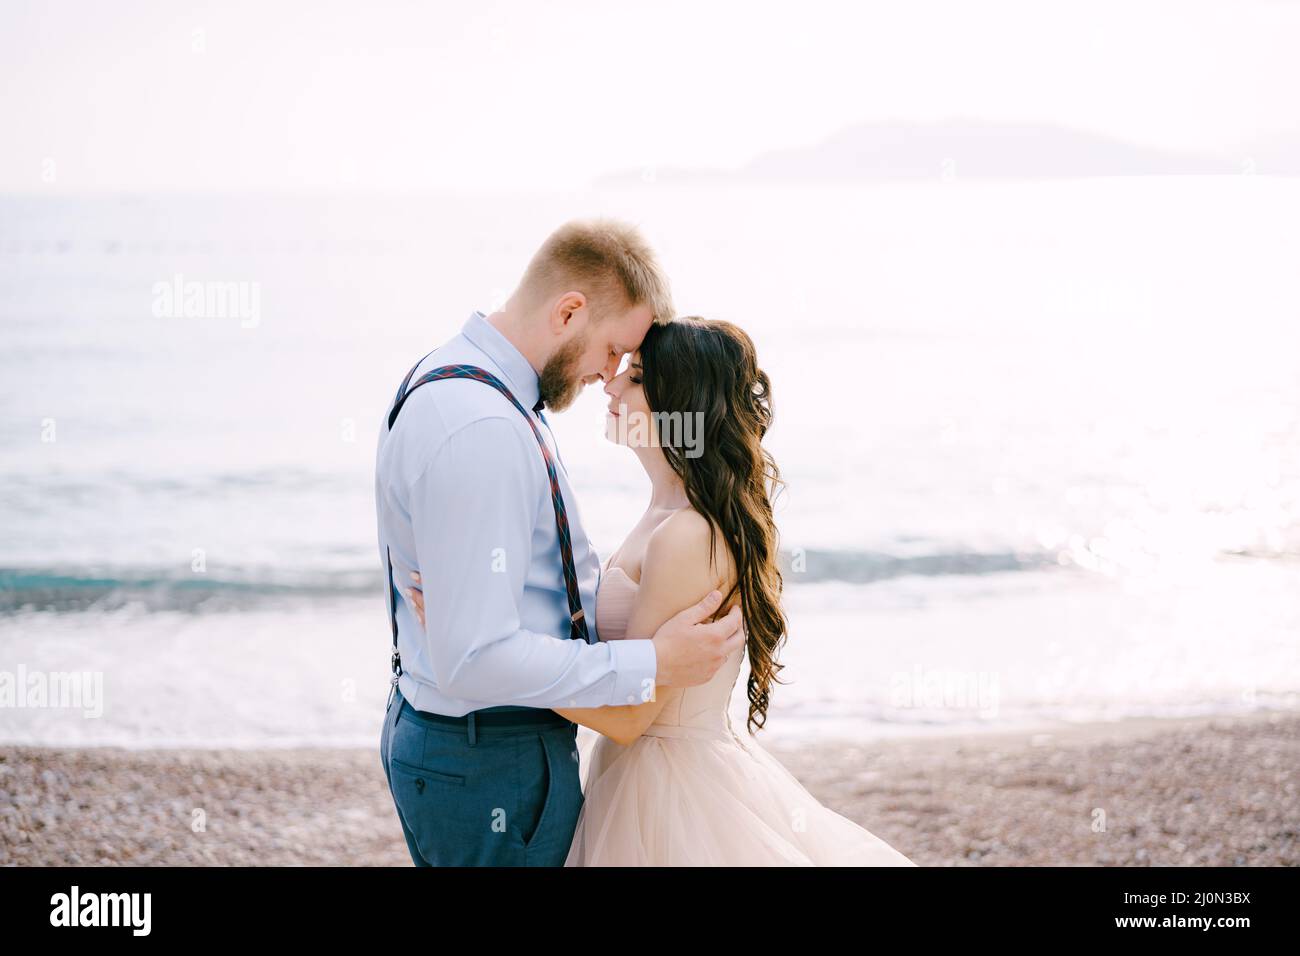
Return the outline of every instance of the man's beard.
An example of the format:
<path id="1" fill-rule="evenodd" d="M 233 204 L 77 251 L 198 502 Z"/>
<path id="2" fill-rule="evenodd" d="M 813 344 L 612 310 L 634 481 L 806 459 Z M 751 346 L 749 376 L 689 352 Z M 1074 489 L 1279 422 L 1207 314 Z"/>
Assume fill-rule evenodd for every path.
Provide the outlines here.
<path id="1" fill-rule="evenodd" d="M 558 349 L 547 361 L 541 373 L 539 382 L 540 398 L 550 410 L 562 411 L 572 404 L 582 387 L 582 379 L 575 374 L 576 367 L 586 349 L 588 336 L 585 332 Z"/>

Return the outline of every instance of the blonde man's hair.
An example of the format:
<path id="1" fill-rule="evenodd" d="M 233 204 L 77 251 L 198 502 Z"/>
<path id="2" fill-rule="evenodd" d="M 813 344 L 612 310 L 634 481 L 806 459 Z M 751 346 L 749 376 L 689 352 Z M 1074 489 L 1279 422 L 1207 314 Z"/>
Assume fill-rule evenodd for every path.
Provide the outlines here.
<path id="1" fill-rule="evenodd" d="M 550 235 L 529 263 L 520 285 L 531 302 L 568 290 L 580 291 L 588 298 L 593 316 L 597 321 L 619 307 L 629 309 L 640 304 L 649 307 L 655 324 L 667 324 L 673 316 L 670 286 L 652 250 L 635 226 L 612 219 L 571 220 Z"/>

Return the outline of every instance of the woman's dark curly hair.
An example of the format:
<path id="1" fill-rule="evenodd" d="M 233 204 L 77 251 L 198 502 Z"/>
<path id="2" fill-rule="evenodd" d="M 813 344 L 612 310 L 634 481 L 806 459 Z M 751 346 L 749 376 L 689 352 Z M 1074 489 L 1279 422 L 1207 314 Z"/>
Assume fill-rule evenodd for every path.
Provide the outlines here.
<path id="1" fill-rule="evenodd" d="M 737 579 L 723 603 L 724 608 L 738 590 L 746 632 L 750 671 L 748 690 L 750 732 L 764 727 L 771 688 L 781 667 L 775 655 L 788 630 L 780 600 L 784 582 L 778 564 L 778 545 L 771 501 L 783 484 L 776 463 L 761 443 L 773 420 L 769 377 L 758 367 L 753 342 L 739 327 L 726 321 L 687 317 L 650 328 L 639 350 L 645 397 L 658 425 L 658 441 L 672 469 L 682 480 L 691 506 L 709 521 L 711 547 L 720 533 L 735 564 Z M 682 422 L 702 423 L 702 434 L 688 432 Z M 681 438 L 690 434 L 689 447 Z"/>

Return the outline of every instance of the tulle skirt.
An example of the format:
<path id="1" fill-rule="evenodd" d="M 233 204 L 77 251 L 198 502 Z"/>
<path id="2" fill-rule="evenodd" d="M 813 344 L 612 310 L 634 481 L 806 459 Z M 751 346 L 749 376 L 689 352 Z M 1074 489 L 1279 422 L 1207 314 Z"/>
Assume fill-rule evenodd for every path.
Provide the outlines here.
<path id="1" fill-rule="evenodd" d="M 565 866 L 916 866 L 907 857 L 862 827 L 817 802 L 788 770 L 748 735 L 719 734 L 707 736 L 643 736 L 626 748 L 598 736 L 587 754 L 583 805 Z"/>

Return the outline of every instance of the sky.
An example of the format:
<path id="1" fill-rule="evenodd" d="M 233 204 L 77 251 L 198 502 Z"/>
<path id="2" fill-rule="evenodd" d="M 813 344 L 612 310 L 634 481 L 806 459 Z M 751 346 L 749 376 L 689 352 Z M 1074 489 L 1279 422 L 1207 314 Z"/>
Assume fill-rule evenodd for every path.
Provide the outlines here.
<path id="1" fill-rule="evenodd" d="M 1207 2 L 953 3 L 748 3 L 472 2 L 80 2 L 0 0 L 0 192 L 379 190 L 389 192 L 577 188 L 609 170 L 665 166 L 737 167 L 764 150 L 813 144 L 853 123 L 891 120 L 936 121 L 950 117 L 1062 124 L 1147 145 L 1231 154 L 1254 141 L 1300 128 L 1300 3 L 1291 0 Z"/>

